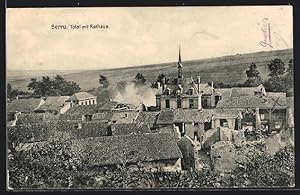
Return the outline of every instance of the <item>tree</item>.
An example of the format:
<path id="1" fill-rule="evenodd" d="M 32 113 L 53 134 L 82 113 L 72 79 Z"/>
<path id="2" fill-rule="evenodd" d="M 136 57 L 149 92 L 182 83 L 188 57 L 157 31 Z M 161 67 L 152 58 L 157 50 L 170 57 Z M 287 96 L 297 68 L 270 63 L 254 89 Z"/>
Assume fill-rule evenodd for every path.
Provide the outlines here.
<path id="1" fill-rule="evenodd" d="M 269 65 L 268 63 L 268 67 L 270 71 L 270 72 L 269 76 L 274 77 L 278 77 L 282 76 L 285 72 L 285 65 L 283 61 L 281 59 L 277 58 L 275 59 L 270 61 Z"/>
<path id="2" fill-rule="evenodd" d="M 141 85 L 145 84 L 146 80 L 142 74 L 141 73 L 137 73 L 137 75 L 135 77 L 135 82 L 137 85 Z"/>
<path id="3" fill-rule="evenodd" d="M 80 87 L 79 86 L 76 82 L 70 81 L 66 81 L 61 75 L 57 75 L 53 80 L 48 76 L 43 76 L 41 81 L 39 81 L 35 78 L 31 78 L 31 80 L 27 87 L 28 87 L 29 90 L 33 90 L 35 95 L 42 96 L 57 96 L 61 95 L 65 96 L 68 95 L 72 95 L 80 91 Z"/>
<path id="4" fill-rule="evenodd" d="M 100 86 L 101 84 L 103 88 L 107 88 L 109 85 L 110 84 L 107 78 L 108 77 L 106 77 L 103 75 L 99 75 L 99 80 Z"/>
<path id="5" fill-rule="evenodd" d="M 38 146 L 38 144 L 27 151 L 10 150 L 8 157 L 9 185 L 10 187 L 18 189 L 25 188 L 68 188 L 72 187 L 80 170 L 81 171 L 85 171 L 84 161 L 80 154 L 72 152 L 70 145 L 71 145 L 70 140 L 51 140 L 45 145 Z"/>
<path id="6" fill-rule="evenodd" d="M 7 98 L 8 98 L 12 99 L 17 97 L 19 95 L 30 95 L 30 94 L 29 92 L 21 91 L 23 90 L 13 89 L 10 83 L 8 83 L 7 86 Z"/>
<path id="7" fill-rule="evenodd" d="M 270 78 L 266 81 L 265 81 L 264 85 L 267 91 L 280 92 L 285 92 L 286 90 L 286 81 L 284 75 L 286 72 L 285 65 L 283 61 L 281 59 L 277 58 L 275 59 L 270 61 L 270 62 L 268 65 L 270 72 L 268 76 L 270 76 Z"/>
<path id="8" fill-rule="evenodd" d="M 260 74 L 255 63 L 252 62 L 248 67 L 250 69 L 246 70 L 247 78 L 248 78 L 245 83 L 245 86 L 253 87 L 257 86 L 262 83 L 262 78 L 261 80 Z"/>

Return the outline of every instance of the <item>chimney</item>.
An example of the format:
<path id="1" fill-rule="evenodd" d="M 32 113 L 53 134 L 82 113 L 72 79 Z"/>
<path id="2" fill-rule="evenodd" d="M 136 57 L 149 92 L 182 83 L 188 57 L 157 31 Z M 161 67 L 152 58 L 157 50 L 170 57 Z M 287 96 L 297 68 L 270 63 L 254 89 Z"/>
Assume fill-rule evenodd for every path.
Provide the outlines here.
<path id="1" fill-rule="evenodd" d="M 200 83 L 201 81 L 200 76 L 197 76 L 197 80 L 199 95 L 201 91 L 200 88 Z"/>
<path id="2" fill-rule="evenodd" d="M 78 123 L 78 129 L 82 129 L 82 124 L 80 123 Z"/>
<path id="3" fill-rule="evenodd" d="M 167 86 L 168 85 L 164 84 L 163 88 L 163 92 L 167 87 Z"/>
<path id="4" fill-rule="evenodd" d="M 211 82 L 211 86 L 214 90 L 214 85 L 212 80 Z"/>
<path id="5" fill-rule="evenodd" d="M 157 88 L 159 89 L 161 87 L 160 82 L 157 82 Z"/>

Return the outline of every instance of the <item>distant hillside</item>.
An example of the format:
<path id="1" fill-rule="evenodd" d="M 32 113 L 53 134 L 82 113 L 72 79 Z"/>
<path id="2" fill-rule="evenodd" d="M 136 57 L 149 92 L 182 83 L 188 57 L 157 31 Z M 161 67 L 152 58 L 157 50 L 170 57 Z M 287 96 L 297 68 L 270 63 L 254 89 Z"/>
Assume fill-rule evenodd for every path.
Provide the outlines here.
<path id="1" fill-rule="evenodd" d="M 200 75 L 202 82 L 213 81 L 218 82 L 222 82 L 225 84 L 230 84 L 244 82 L 246 78 L 245 71 L 250 63 L 252 62 L 256 63 L 263 79 L 267 77 L 268 71 L 267 65 L 270 60 L 276 58 L 280 58 L 286 63 L 291 59 L 293 59 L 293 49 L 288 49 L 286 50 L 279 50 L 267 52 L 261 52 L 245 54 L 240 54 L 229 56 L 197 60 L 183 61 L 183 71 L 184 77 L 188 77 Z M 135 75 L 139 72 L 144 75 L 149 84 L 155 81 L 159 73 L 165 73 L 169 76 L 176 76 L 177 72 L 177 62 L 168 63 L 129 67 L 116 69 L 100 70 L 89 70 L 85 71 L 68 73 L 60 71 L 65 78 L 65 79 L 74 81 L 78 83 L 84 92 L 99 87 L 98 77 L 100 73 L 108 77 L 111 84 L 114 85 L 118 82 L 123 81 L 129 81 L 134 79 Z M 33 74 L 27 74 L 27 78 L 24 78 L 24 75 L 19 77 L 12 72 L 8 72 L 8 80 L 14 88 L 25 90 L 27 89 L 27 85 L 31 77 L 35 76 Z M 52 70 L 51 75 L 55 74 Z M 40 76 L 42 75 L 35 75 Z"/>

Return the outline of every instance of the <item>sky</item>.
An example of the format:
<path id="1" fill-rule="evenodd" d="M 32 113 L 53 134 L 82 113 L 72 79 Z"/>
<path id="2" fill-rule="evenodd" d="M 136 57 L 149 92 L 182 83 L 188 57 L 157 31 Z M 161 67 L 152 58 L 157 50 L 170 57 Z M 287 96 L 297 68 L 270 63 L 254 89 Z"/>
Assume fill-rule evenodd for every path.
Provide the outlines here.
<path id="1" fill-rule="evenodd" d="M 7 70 L 61 70 L 90 69 L 102 69 L 170 62 L 178 61 L 178 47 L 181 46 L 182 60 L 202 59 L 206 58 L 262 51 L 266 51 L 293 48 L 293 23 L 292 6 L 258 6 L 190 7 L 182 6 L 180 7 L 113 7 L 91 8 L 8 8 L 6 20 L 7 52 Z M 262 29 L 266 28 L 265 23 L 270 24 L 270 28 L 271 46 L 261 44 L 265 39 L 266 34 Z M 70 25 L 88 25 L 89 28 L 70 29 Z M 66 25 L 66 29 L 53 29 L 51 25 Z M 90 28 L 90 24 L 108 26 L 108 28 Z"/>

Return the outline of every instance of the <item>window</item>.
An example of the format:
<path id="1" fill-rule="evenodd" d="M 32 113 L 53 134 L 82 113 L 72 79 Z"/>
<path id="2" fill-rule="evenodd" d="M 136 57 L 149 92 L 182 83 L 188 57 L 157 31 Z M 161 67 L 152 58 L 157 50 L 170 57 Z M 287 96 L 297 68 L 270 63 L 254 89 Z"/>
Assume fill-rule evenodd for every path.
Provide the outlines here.
<path id="1" fill-rule="evenodd" d="M 260 114 L 261 120 L 265 120 L 265 114 L 261 114 L 261 116 Z"/>
<path id="2" fill-rule="evenodd" d="M 208 100 L 206 99 L 203 100 L 203 105 L 202 105 L 204 109 L 208 108 Z"/>
<path id="3" fill-rule="evenodd" d="M 189 108 L 194 108 L 194 99 L 189 99 Z"/>
<path id="4" fill-rule="evenodd" d="M 166 102 L 166 108 L 170 108 L 170 100 L 168 99 L 167 98 L 165 104 Z"/>
<path id="5" fill-rule="evenodd" d="M 198 132 L 194 132 L 194 138 L 195 140 L 198 139 Z"/>
<path id="6" fill-rule="evenodd" d="M 181 99 L 177 99 L 177 108 L 181 108 L 182 107 L 182 103 Z"/>
<path id="7" fill-rule="evenodd" d="M 212 126 L 211 122 L 204 122 L 204 130 L 206 131 L 212 128 Z"/>
<path id="8" fill-rule="evenodd" d="M 193 90 L 194 92 L 193 88 L 192 88 L 188 90 L 188 94 L 191 95 L 193 95 Z"/>

